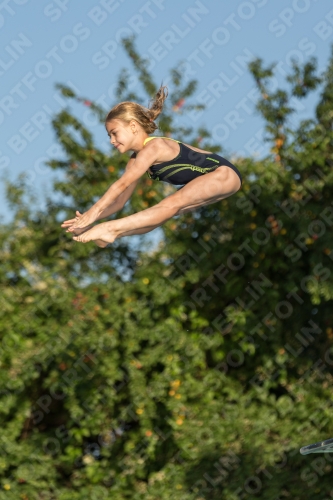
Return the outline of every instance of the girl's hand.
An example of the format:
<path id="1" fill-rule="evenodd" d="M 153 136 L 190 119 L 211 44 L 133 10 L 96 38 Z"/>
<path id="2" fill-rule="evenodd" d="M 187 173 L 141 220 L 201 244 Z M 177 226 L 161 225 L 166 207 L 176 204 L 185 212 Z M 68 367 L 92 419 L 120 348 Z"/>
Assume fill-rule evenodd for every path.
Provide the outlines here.
<path id="1" fill-rule="evenodd" d="M 98 208 L 97 208 L 93 206 L 93 207 L 83 214 L 79 214 L 79 212 L 76 213 L 80 215 L 78 215 L 68 229 L 69 232 L 75 232 L 75 229 L 83 229 L 95 222 L 98 216 L 99 216 L 99 212 Z M 68 222 L 70 221 L 65 221 Z"/>

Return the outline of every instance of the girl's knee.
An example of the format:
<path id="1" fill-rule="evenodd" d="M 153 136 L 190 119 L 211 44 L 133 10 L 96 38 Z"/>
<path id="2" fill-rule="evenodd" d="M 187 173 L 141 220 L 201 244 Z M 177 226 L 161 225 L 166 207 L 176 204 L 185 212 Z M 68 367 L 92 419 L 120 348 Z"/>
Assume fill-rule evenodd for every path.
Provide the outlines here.
<path id="1" fill-rule="evenodd" d="M 229 195 L 234 194 L 240 189 L 241 185 L 240 180 L 237 174 L 233 170 L 226 166 L 222 166 L 215 171 L 216 175 L 216 180 L 219 184 L 224 192 L 228 192 Z"/>

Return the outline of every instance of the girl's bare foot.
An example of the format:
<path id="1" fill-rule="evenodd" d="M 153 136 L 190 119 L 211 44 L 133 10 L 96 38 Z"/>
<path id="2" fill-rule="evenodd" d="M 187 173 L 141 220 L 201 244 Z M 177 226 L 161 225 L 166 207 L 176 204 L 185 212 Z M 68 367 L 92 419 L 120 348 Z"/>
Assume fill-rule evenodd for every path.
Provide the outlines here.
<path id="1" fill-rule="evenodd" d="M 109 244 L 109 243 L 113 243 L 116 238 L 116 234 L 110 230 L 110 225 L 113 223 L 103 223 L 96 225 L 90 229 L 79 235 L 73 237 L 74 240 L 85 243 L 90 241 L 94 241 L 97 245 L 103 248 Z"/>

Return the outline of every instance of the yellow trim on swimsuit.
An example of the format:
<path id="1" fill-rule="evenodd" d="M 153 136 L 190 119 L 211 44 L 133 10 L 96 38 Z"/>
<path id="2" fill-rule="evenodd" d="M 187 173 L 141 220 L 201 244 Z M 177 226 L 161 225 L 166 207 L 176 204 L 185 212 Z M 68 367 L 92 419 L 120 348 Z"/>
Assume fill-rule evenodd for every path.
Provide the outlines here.
<path id="1" fill-rule="evenodd" d="M 158 136 L 153 136 L 151 137 L 147 137 L 144 141 L 143 146 L 149 141 L 155 138 L 163 138 L 167 139 L 172 140 L 179 143 L 181 141 L 178 141 L 174 139 L 168 137 Z"/>

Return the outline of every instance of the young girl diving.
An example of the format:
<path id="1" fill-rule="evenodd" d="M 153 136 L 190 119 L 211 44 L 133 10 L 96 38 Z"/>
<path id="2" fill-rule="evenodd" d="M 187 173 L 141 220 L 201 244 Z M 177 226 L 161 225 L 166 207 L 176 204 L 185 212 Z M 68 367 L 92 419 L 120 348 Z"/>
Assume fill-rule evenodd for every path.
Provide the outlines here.
<path id="1" fill-rule="evenodd" d="M 111 144 L 121 153 L 133 151 L 123 174 L 91 208 L 83 214 L 76 212 L 76 218 L 63 222 L 62 227 L 75 234 L 73 240 L 85 243 L 93 240 L 99 247 L 105 247 L 119 237 L 147 233 L 161 225 L 174 216 L 183 214 L 199 207 L 217 202 L 234 194 L 240 189 L 242 181 L 241 175 L 237 168 L 224 158 L 218 155 L 167 137 L 149 137 L 158 127 L 154 122 L 163 109 L 163 104 L 168 94 L 166 86 L 161 86 L 149 109 L 133 102 L 122 102 L 111 109 L 106 118 L 105 125 Z M 133 193 L 140 179 L 143 174 L 154 180 L 166 182 L 183 187 L 154 206 L 124 218 L 93 225 L 95 221 L 109 216 L 121 209 Z"/>

